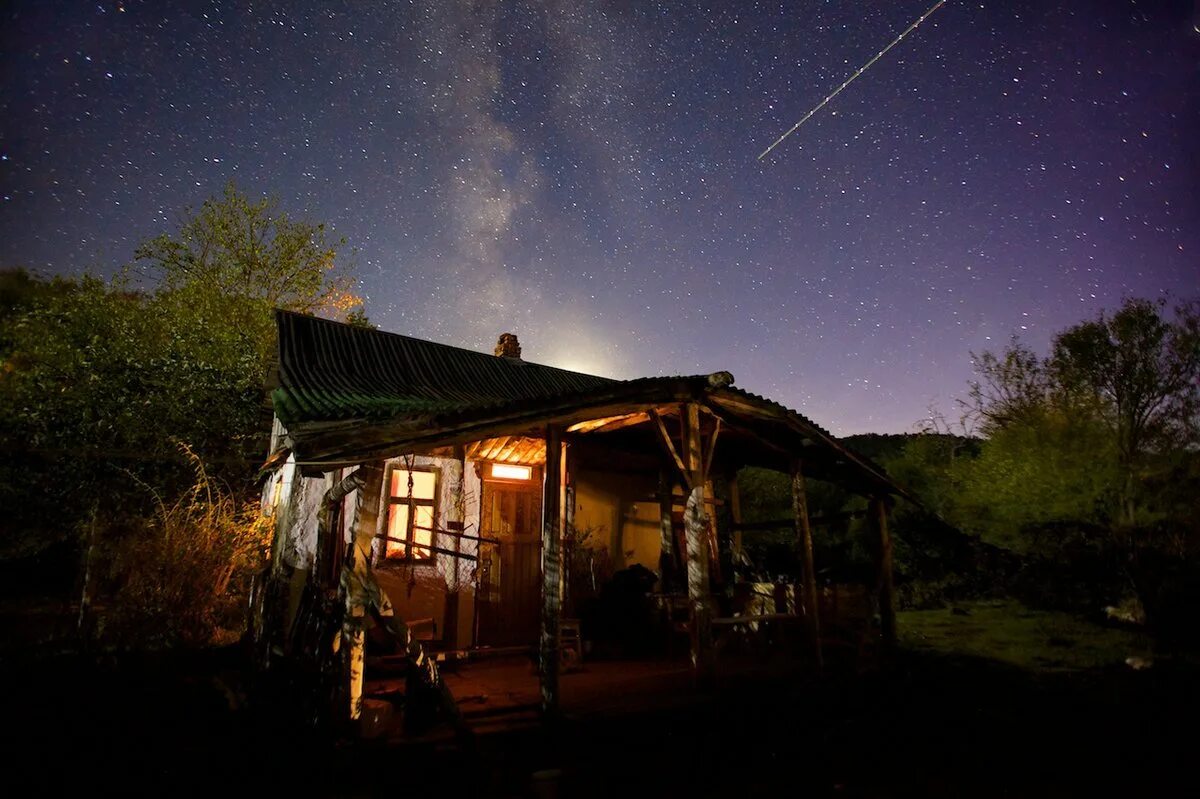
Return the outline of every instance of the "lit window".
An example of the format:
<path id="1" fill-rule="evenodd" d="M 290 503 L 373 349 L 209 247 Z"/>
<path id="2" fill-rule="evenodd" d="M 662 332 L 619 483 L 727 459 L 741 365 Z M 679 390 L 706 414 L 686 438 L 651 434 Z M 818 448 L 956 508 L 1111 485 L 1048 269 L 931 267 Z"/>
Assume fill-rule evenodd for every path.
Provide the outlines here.
<path id="1" fill-rule="evenodd" d="M 419 561 L 426 561 L 432 559 L 433 530 L 435 523 L 436 473 L 432 471 L 400 468 L 394 468 L 391 472 L 385 554 L 385 558 Z"/>
<path id="2" fill-rule="evenodd" d="M 527 481 L 532 477 L 532 468 L 528 466 L 495 463 L 491 465 L 491 477 L 498 479 Z"/>

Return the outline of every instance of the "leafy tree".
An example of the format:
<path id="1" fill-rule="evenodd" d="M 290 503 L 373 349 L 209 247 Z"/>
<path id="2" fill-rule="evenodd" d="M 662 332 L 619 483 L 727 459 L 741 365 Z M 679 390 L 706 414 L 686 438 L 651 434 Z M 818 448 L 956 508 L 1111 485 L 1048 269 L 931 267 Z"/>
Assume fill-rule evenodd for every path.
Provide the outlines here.
<path id="1" fill-rule="evenodd" d="M 1045 491 L 1055 486 L 1066 492 L 1089 491 L 1062 497 L 1068 506 L 1082 502 L 1095 508 L 1105 495 L 1115 502 L 1116 519 L 1129 526 L 1137 521 L 1140 487 L 1165 454 L 1197 443 L 1197 414 L 1200 398 L 1200 303 L 1179 304 L 1172 320 L 1164 316 L 1165 303 L 1131 298 L 1115 313 L 1076 325 L 1055 336 L 1050 357 L 1042 359 L 1015 339 L 999 357 L 989 352 L 975 358 L 979 379 L 971 385 L 969 413 L 980 421 L 980 429 L 989 439 L 980 469 L 990 469 L 996 493 L 1003 496 L 1006 475 L 1019 479 L 1028 506 L 1043 514 L 1057 514 L 1066 507 Z M 1076 467 L 1088 469 L 1089 475 L 1062 481 Z M 1021 456 L 1029 460 L 1023 470 L 1016 467 Z M 1057 451 L 1070 457 L 1055 458 Z"/>
<path id="2" fill-rule="evenodd" d="M 1057 389 L 1065 398 L 1095 405 L 1110 434 L 1121 473 L 1120 499 L 1123 522 L 1134 523 L 1137 498 L 1136 479 L 1148 456 L 1196 441 L 1197 413 L 1200 408 L 1200 302 L 1185 303 L 1176 308 L 1174 321 L 1161 315 L 1165 303 L 1134 299 L 1126 301 L 1116 313 L 1074 326 L 1056 337 L 1047 369 Z"/>
<path id="3" fill-rule="evenodd" d="M 1059 570 L 1036 581 L 1042 589 L 1073 583 L 1070 592 L 1092 603 L 1115 600 L 1132 586 L 1142 600 L 1152 621 L 1169 626 L 1187 581 L 1170 575 L 1200 574 L 1200 529 L 1196 524 L 1195 476 L 1200 473 L 1197 426 L 1200 385 L 1200 304 L 1185 301 L 1169 312 L 1165 303 L 1130 298 L 1115 312 L 1073 326 L 1054 337 L 1049 355 L 1043 359 L 1016 340 L 1000 355 L 985 353 L 975 359 L 978 379 L 971 387 L 968 415 L 986 436 L 978 458 L 964 463 L 952 473 L 957 484 L 951 515 L 956 524 L 1006 548 L 1041 556 L 1041 566 Z"/>
<path id="4" fill-rule="evenodd" d="M 184 217 L 177 231 L 153 238 L 136 249 L 135 264 L 157 279 L 151 290 L 134 290 L 126 272 L 110 282 L 91 277 L 43 281 L 13 272 L 0 281 L 4 334 L 0 339 L 0 445 L 7 454 L 0 472 L 0 500 L 9 531 L 0 549 L 11 557 L 70 537 L 96 513 L 109 521 L 150 511 L 148 485 L 169 503 L 193 483 L 192 467 L 178 450 L 184 443 L 202 459 L 209 474 L 243 492 L 265 447 L 268 420 L 263 387 L 274 349 L 272 307 L 343 317 L 360 305 L 340 255 L 343 243 L 330 241 L 322 225 L 289 219 L 274 200 L 251 201 L 233 186 Z"/>
<path id="5" fill-rule="evenodd" d="M 1094 416 L 1066 414 L 1049 407 L 1017 424 L 1009 424 L 996 430 L 982 445 L 979 458 L 960 462 L 949 476 L 954 495 L 946 508 L 948 518 L 963 530 L 980 536 L 986 542 L 1021 552 L 1055 553 L 1066 541 L 1046 540 L 1041 533 L 1070 521 L 1082 529 L 1104 528 L 1112 521 L 1117 480 L 1116 461 L 1110 435 Z"/>
<path id="6" fill-rule="evenodd" d="M 266 197 L 254 202 L 230 182 L 221 196 L 207 199 L 196 212 L 186 212 L 177 233 L 160 235 L 142 243 L 135 251 L 135 261 L 160 277 L 161 288 L 169 292 L 203 290 L 223 299 L 236 298 L 255 300 L 267 308 L 284 308 L 303 313 L 343 317 L 361 306 L 361 299 L 352 292 L 353 278 L 338 260 L 339 250 L 345 246 L 345 239 L 330 240 L 323 224 L 293 220 L 281 209 L 277 198 Z"/>

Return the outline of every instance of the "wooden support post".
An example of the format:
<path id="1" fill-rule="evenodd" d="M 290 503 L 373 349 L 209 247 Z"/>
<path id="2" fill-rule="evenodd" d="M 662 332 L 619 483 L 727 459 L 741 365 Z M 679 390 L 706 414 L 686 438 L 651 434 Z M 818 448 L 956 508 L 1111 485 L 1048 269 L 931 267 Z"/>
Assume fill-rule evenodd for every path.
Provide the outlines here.
<path id="1" fill-rule="evenodd" d="M 671 472 L 666 469 L 661 469 L 659 476 L 658 497 L 660 516 L 660 587 L 664 592 L 669 589 L 675 569 L 673 511 L 673 494 L 674 482 L 671 478 Z"/>
<path id="2" fill-rule="evenodd" d="M 818 670 L 823 667 L 823 659 L 820 636 L 819 610 L 814 561 L 812 533 L 809 521 L 805 482 L 800 459 L 793 459 L 791 467 L 791 475 L 793 508 L 796 524 L 798 553 L 802 566 L 802 582 L 798 604 L 804 614 Z"/>
<path id="3" fill-rule="evenodd" d="M 750 562 L 744 551 L 743 536 L 743 531 L 740 527 L 742 520 L 740 501 L 740 495 L 737 474 L 735 471 L 728 479 L 729 508 L 732 525 L 732 556 L 733 580 L 738 583 L 742 579 L 742 567 Z"/>
<path id="4" fill-rule="evenodd" d="M 545 432 L 546 458 L 544 474 L 541 569 L 542 573 L 542 605 L 539 658 L 542 712 L 551 716 L 557 712 L 559 697 L 559 669 L 560 665 L 559 638 L 562 569 L 560 544 L 562 432 L 558 426 L 548 425 Z"/>
<path id="5" fill-rule="evenodd" d="M 876 496 L 870 499 L 871 508 L 869 515 L 875 536 L 872 549 L 875 553 L 877 582 L 883 645 L 885 652 L 893 652 L 897 642 L 896 617 L 892 562 L 892 547 L 888 525 L 888 504 L 884 498 Z"/>
<path id="6" fill-rule="evenodd" d="M 570 594 L 570 579 L 571 565 L 577 543 L 575 536 L 576 493 L 572 458 L 572 444 L 568 441 L 564 443 L 561 470 L 562 490 L 560 495 L 563 503 L 562 514 L 563 532 L 561 536 L 565 541 L 560 559 L 562 564 L 561 597 L 560 613 L 567 612 L 572 617 L 576 616 L 576 610 L 574 606 L 574 598 Z"/>
<path id="7" fill-rule="evenodd" d="M 706 510 L 698 403 L 688 403 L 684 410 L 686 421 L 684 428 L 685 465 L 688 473 L 691 490 L 685 506 L 685 523 L 687 554 L 687 579 L 689 603 L 692 611 L 691 657 L 697 680 L 702 684 L 710 682 L 715 672 L 715 663 L 711 637 L 711 609 L 710 605 L 708 520 Z"/>
<path id="8" fill-rule="evenodd" d="M 451 561 L 452 572 L 448 581 L 448 589 L 445 606 L 442 638 L 444 645 L 452 649 L 458 649 L 460 645 L 458 623 L 461 589 L 460 570 L 461 562 L 457 554 L 461 551 L 462 537 L 455 537 L 453 543 L 455 555 Z M 456 463 L 456 471 L 450 487 L 451 499 L 445 524 L 446 530 L 463 534 L 465 523 L 465 474 L 466 466 L 464 445 L 459 444 L 454 447 L 454 456 Z"/>

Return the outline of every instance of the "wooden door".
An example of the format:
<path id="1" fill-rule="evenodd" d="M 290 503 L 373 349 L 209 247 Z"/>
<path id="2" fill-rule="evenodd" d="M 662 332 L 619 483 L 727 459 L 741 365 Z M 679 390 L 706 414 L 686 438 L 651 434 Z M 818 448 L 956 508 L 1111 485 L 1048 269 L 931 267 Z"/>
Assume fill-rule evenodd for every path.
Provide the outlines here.
<path id="1" fill-rule="evenodd" d="M 478 598 L 478 644 L 488 646 L 523 646 L 536 644 L 539 630 L 540 596 L 540 555 L 541 495 L 537 486 L 484 482 L 481 527 L 484 537 L 497 539 L 499 543 L 481 544 L 480 587 Z"/>

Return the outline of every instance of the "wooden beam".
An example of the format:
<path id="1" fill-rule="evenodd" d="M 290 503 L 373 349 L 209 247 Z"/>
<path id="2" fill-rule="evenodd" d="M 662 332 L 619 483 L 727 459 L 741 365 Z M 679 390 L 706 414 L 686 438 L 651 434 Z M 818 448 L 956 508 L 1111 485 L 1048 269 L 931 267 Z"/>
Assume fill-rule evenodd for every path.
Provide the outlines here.
<path id="1" fill-rule="evenodd" d="M 823 668 L 823 661 L 820 637 L 819 613 L 817 596 L 811 527 L 809 522 L 806 490 L 801 461 L 795 458 L 792 463 L 791 474 L 793 508 L 797 533 L 797 547 L 802 566 L 801 605 L 806 619 L 817 668 Z"/>
<path id="2" fill-rule="evenodd" d="M 615 430 L 624 427 L 639 424 L 648 420 L 648 415 L 641 412 L 599 418 L 576 423 L 567 428 L 566 433 L 583 433 Z"/>
<path id="3" fill-rule="evenodd" d="M 708 409 L 712 416 L 720 421 L 724 427 L 737 432 L 755 441 L 766 448 L 782 455 L 791 456 L 794 452 L 782 444 L 768 439 L 746 426 L 733 423 L 721 413 L 714 410 Z"/>
<path id="4" fill-rule="evenodd" d="M 892 545 L 888 528 L 888 509 L 886 501 L 879 496 L 871 497 L 869 516 L 875 537 L 872 549 L 875 555 L 877 582 L 883 644 L 885 652 L 891 653 L 895 650 L 897 641 L 895 598 L 894 593 L 892 557 Z"/>
<path id="5" fill-rule="evenodd" d="M 684 409 L 685 425 L 684 445 L 686 454 L 686 470 L 691 488 L 685 511 L 685 523 L 687 554 L 687 581 L 689 602 L 691 609 L 691 657 L 696 679 L 701 685 L 711 682 L 715 672 L 715 664 L 711 631 L 711 612 L 709 574 L 709 539 L 705 505 L 705 482 L 703 478 L 700 449 L 699 406 L 695 403 L 687 403 Z"/>
<path id="6" fill-rule="evenodd" d="M 709 439 L 703 469 L 703 480 L 707 482 L 710 474 L 717 440 L 722 428 L 722 422 L 720 417 L 715 417 L 714 429 Z"/>
<path id="7" fill-rule="evenodd" d="M 607 433 L 646 423 L 650 420 L 648 413 L 635 413 L 609 422 L 592 430 L 591 432 L 600 433 Z"/>
<path id="8" fill-rule="evenodd" d="M 550 424 L 545 430 L 546 452 L 543 493 L 541 574 L 542 580 L 542 604 L 539 659 L 542 712 L 549 716 L 557 714 L 559 699 L 559 671 L 560 665 L 559 636 L 562 571 L 561 552 L 561 505 L 562 427 Z"/>
<path id="9" fill-rule="evenodd" d="M 677 468 L 686 488 L 691 489 L 692 485 L 691 474 L 675 447 L 673 442 L 660 415 L 655 410 L 651 410 L 648 417 L 654 422 L 659 434 L 659 439 L 667 454 Z"/>
<path id="10" fill-rule="evenodd" d="M 414 545 L 411 549 L 424 551 L 427 550 L 431 552 L 461 559 L 470 562 L 477 562 L 477 557 L 469 554 L 458 552 L 452 549 L 441 547 L 436 545 L 426 544 Z M 409 544 L 408 540 L 400 538 L 391 537 L 381 534 L 374 537 L 382 541 Z M 427 528 L 417 528 L 420 529 L 429 529 Z"/>

